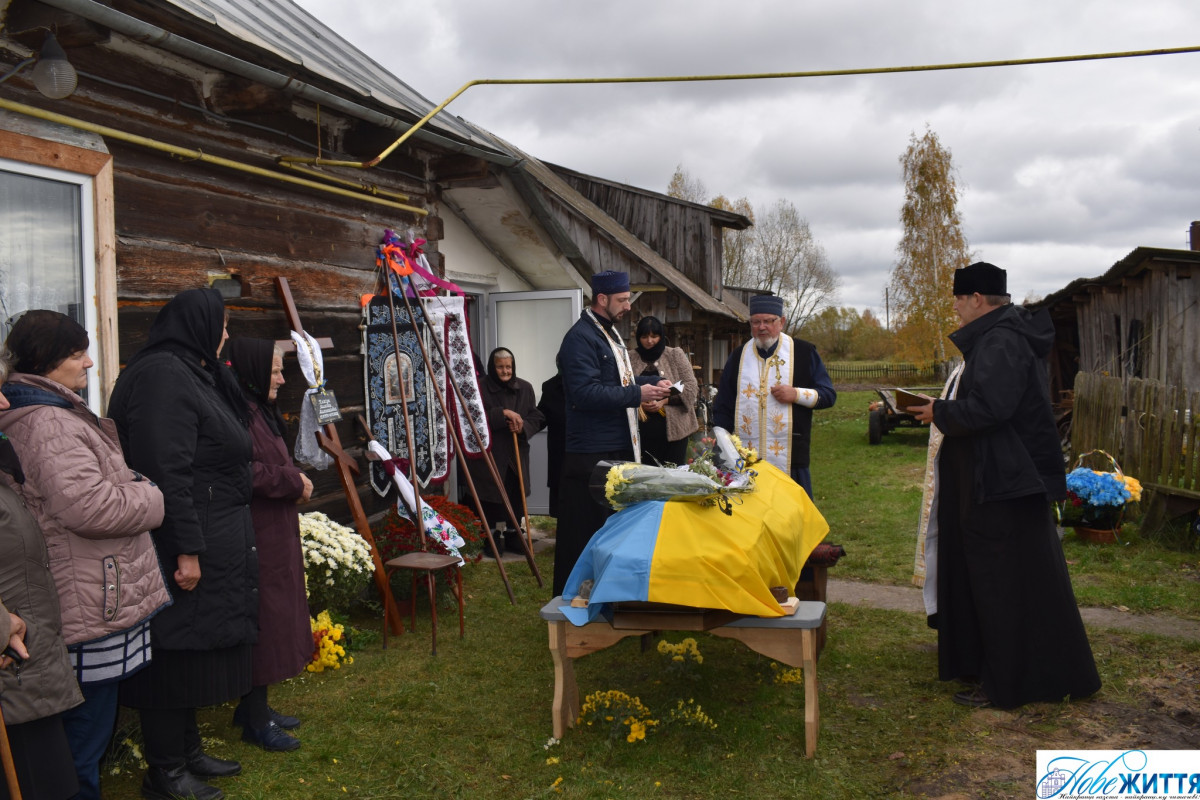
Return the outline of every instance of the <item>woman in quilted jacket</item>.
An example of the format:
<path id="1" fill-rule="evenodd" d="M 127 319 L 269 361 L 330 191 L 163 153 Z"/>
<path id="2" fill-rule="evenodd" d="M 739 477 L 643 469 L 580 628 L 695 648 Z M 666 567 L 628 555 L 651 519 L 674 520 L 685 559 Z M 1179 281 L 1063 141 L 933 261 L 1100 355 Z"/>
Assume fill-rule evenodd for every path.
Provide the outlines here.
<path id="1" fill-rule="evenodd" d="M 65 314 L 47 310 L 30 310 L 18 319 L 6 340 L 15 368 L 2 388 L 10 407 L 0 413 L 0 427 L 11 436 L 27 477 L 23 484 L 1 475 L 31 511 L 45 535 L 63 619 L 63 635 L 85 703 L 63 715 L 81 789 L 79 798 L 99 798 L 99 763 L 111 737 L 116 713 L 119 681 L 143 668 L 150 658 L 149 618 L 170 602 L 149 532 L 163 521 L 163 496 L 154 484 L 126 466 L 114 422 L 97 417 L 77 393 L 86 389 L 92 360 L 88 356 L 89 337 L 85 329 Z"/>
<path id="2" fill-rule="evenodd" d="M 0 646 L 9 648 L 0 657 L 0 705 L 10 745 L 15 773 L 0 782 L 0 800 L 14 796 L 7 786 L 15 779 L 21 797 L 64 800 L 79 791 L 72 758 L 62 720 L 63 712 L 83 702 L 62 640 L 58 596 L 47 568 L 47 544 L 35 520 L 7 481 L 0 485 Z M 15 484 L 24 482 L 24 474 L 10 438 L 0 433 L 0 471 Z M 6 378 L 9 364 L 0 357 L 0 383 Z M 0 393 L 0 411 L 8 408 L 7 400 Z"/>

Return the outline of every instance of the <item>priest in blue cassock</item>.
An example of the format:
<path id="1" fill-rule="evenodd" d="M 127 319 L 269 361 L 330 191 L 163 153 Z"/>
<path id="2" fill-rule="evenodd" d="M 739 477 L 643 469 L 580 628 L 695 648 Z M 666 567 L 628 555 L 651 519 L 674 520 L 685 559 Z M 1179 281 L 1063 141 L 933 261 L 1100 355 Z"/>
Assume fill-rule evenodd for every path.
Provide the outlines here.
<path id="1" fill-rule="evenodd" d="M 784 332 L 787 325 L 782 298 L 775 295 L 755 295 L 749 301 L 751 339 L 731 353 L 723 369 L 714 406 L 714 423 L 739 437 L 744 446 L 755 448 L 760 457 L 787 473 L 812 497 L 812 487 L 809 461 L 813 410 L 832 407 L 836 401 L 836 391 L 815 346 Z"/>

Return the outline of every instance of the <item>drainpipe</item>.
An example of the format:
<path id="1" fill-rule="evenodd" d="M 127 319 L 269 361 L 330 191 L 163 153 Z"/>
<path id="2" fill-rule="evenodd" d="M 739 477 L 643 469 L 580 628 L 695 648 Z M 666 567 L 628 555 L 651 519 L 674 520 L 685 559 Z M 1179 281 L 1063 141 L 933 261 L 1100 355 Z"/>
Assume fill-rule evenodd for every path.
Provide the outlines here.
<path id="1" fill-rule="evenodd" d="M 413 125 L 290 77 L 189 40 L 92 0 L 41 0 L 44 4 L 73 14 L 116 31 L 132 39 L 228 72 L 383 128 L 408 133 Z M 424 129 L 415 131 L 416 137 L 439 148 L 479 158 L 507 168 L 518 162 L 516 158 L 459 142 Z"/>

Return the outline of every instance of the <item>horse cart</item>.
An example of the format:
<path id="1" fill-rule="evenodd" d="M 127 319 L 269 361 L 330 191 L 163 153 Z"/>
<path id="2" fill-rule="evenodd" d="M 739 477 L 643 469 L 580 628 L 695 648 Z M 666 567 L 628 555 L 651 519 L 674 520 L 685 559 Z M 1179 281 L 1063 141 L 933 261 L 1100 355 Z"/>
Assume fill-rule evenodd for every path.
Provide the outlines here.
<path id="1" fill-rule="evenodd" d="M 923 394 L 934 396 L 941 392 L 940 388 L 914 388 L 910 389 L 890 388 L 875 388 L 880 399 L 871 403 L 869 407 L 868 428 L 868 438 L 871 445 L 880 444 L 884 435 L 898 427 L 927 427 L 927 423 L 922 423 L 906 410 L 911 400 L 908 396 L 914 394 Z"/>

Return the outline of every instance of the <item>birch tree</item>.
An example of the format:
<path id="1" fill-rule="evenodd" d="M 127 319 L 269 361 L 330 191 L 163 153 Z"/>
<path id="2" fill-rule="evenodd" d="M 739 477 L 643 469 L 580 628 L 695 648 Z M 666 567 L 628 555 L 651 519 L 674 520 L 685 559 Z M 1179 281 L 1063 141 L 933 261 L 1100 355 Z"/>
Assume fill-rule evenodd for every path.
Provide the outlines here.
<path id="1" fill-rule="evenodd" d="M 707 203 L 707 190 L 703 182 L 684 169 L 683 165 L 679 164 L 668 184 L 666 194 L 671 197 L 689 202 L 701 204 Z"/>
<path id="2" fill-rule="evenodd" d="M 912 360 L 945 362 L 946 358 L 946 336 L 958 327 L 951 292 L 954 269 L 969 265 L 971 256 L 957 205 L 959 189 L 950 151 L 942 145 L 936 134 L 927 127 L 922 137 L 911 134 L 908 148 L 900 158 L 905 186 L 905 199 L 900 215 L 903 230 L 890 280 L 891 296 L 899 323 L 898 342 L 901 357 Z"/>

